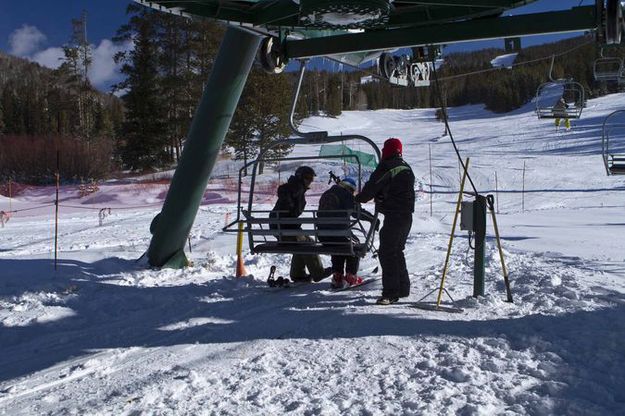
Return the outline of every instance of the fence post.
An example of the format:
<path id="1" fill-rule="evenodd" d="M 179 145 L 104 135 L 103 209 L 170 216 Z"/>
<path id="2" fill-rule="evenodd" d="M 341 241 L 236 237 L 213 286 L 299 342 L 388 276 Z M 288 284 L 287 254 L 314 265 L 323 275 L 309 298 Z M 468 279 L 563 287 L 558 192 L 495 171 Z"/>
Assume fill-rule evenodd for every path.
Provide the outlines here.
<path id="1" fill-rule="evenodd" d="M 525 180 L 526 164 L 525 160 L 523 164 L 522 183 L 522 212 L 524 212 L 524 198 Z"/>
<path id="2" fill-rule="evenodd" d="M 60 161 L 60 153 L 57 149 L 57 158 L 56 181 L 56 187 L 55 210 L 55 228 L 54 251 L 54 270 L 57 271 L 58 247 L 58 226 L 59 204 L 59 197 L 60 175 L 59 171 Z"/>
<path id="3" fill-rule="evenodd" d="M 9 211 L 12 211 L 12 192 L 11 183 L 11 179 L 8 179 L 8 188 L 9 206 Z"/>
<path id="4" fill-rule="evenodd" d="M 430 215 L 432 218 L 433 214 L 433 200 L 432 183 L 433 179 L 432 178 L 432 159 L 431 144 L 428 144 L 429 150 L 429 161 L 430 181 Z"/>

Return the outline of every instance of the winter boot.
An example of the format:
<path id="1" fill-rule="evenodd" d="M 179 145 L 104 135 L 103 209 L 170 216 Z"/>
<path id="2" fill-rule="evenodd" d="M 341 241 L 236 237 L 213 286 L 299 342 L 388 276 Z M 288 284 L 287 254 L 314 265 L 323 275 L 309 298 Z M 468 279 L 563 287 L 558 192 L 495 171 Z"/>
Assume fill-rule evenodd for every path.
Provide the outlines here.
<path id="1" fill-rule="evenodd" d="M 346 286 L 356 286 L 362 284 L 363 280 L 362 278 L 354 274 L 348 273 L 347 274 L 344 279 L 347 284 Z"/>
<path id="2" fill-rule="evenodd" d="M 331 288 L 336 289 L 343 288 L 344 282 L 344 277 L 342 273 L 340 272 L 334 272 L 332 276 L 331 284 Z"/>
<path id="3" fill-rule="evenodd" d="M 384 306 L 392 304 L 398 302 L 398 298 L 396 297 L 389 297 L 381 296 L 376 302 L 377 305 L 382 305 Z"/>

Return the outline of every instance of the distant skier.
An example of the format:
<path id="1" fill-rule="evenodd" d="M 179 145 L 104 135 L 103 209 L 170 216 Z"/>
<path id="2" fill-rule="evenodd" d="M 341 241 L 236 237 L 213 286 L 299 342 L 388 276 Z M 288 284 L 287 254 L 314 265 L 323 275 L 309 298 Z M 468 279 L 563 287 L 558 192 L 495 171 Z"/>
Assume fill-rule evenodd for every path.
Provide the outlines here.
<path id="1" fill-rule="evenodd" d="M 318 218 L 345 218 L 348 213 L 342 211 L 353 210 L 351 215 L 355 218 L 359 218 L 366 221 L 373 222 L 375 218 L 372 214 L 361 208 L 358 210 L 358 205 L 354 199 L 354 193 L 357 188 L 356 181 L 348 176 L 323 193 L 319 201 Z M 334 288 L 341 288 L 358 285 L 362 283 L 362 278 L 357 275 L 359 266 L 359 256 L 331 255 L 333 273 L 331 285 Z M 345 243 L 349 237 L 331 236 L 319 236 L 320 241 L 330 244 L 334 242 Z M 318 230 L 328 230 L 343 229 L 347 228 L 345 221 L 339 224 L 318 224 Z"/>
<path id="2" fill-rule="evenodd" d="M 303 212 L 306 205 L 305 193 L 310 187 L 316 175 L 313 169 L 308 166 L 300 166 L 285 184 L 280 185 L 277 190 L 278 200 L 275 205 L 269 216 L 271 218 L 298 218 Z M 319 255 L 303 254 L 293 254 L 290 269 L 290 276 L 293 281 L 319 281 L 327 277 L 331 274 L 331 268 L 324 268 Z M 312 240 L 306 236 L 281 236 L 277 238 L 281 241 L 306 243 Z M 271 224 L 270 228 L 274 230 L 294 230 L 301 229 L 301 224 L 279 224 Z M 308 274 L 305 272 L 308 268 Z"/>
<path id="3" fill-rule="evenodd" d="M 409 297 L 410 287 L 410 282 L 403 251 L 412 225 L 412 214 L 414 210 L 415 196 L 414 187 L 415 177 L 410 167 L 402 158 L 402 142 L 396 138 L 390 138 L 385 141 L 382 153 L 382 160 L 372 174 L 360 193 L 355 198 L 356 202 L 364 203 L 374 198 L 378 212 L 384 215 L 384 222 L 380 234 L 379 256 L 382 269 L 382 282 L 383 286 L 382 295 L 376 302 L 380 305 L 386 305 L 397 302 L 399 297 Z"/>

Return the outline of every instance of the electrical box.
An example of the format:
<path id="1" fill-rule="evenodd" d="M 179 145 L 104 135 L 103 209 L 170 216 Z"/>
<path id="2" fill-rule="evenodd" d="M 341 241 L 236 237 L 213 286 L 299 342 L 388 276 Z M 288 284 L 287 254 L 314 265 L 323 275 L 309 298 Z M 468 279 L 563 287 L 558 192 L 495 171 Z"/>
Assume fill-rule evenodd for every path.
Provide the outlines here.
<path id="1" fill-rule="evenodd" d="M 461 230 L 474 231 L 474 213 L 473 215 L 474 207 L 474 202 L 470 201 L 466 202 L 461 202 L 461 213 L 460 228 Z"/>

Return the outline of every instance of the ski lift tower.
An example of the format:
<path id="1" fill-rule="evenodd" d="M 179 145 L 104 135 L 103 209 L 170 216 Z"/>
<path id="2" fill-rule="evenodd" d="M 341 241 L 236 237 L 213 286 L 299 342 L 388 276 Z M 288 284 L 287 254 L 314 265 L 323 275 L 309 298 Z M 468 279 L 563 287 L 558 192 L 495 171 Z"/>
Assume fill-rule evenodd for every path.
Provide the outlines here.
<path id="1" fill-rule="evenodd" d="M 594 30 L 602 43 L 620 44 L 623 27 L 622 8 L 619 0 L 597 0 L 595 5 L 578 7 L 567 10 L 520 15 L 502 16 L 517 7 L 526 5 L 536 0 L 478 0 L 469 2 L 456 0 L 419 1 L 405 0 L 245 0 L 226 2 L 219 0 L 134 0 L 148 7 L 180 16 L 210 18 L 226 22 L 228 26 L 210 76 L 188 132 L 185 146 L 161 211 L 153 220 L 150 229 L 153 235 L 147 254 L 151 266 L 181 267 L 188 264 L 183 250 L 211 173 L 257 52 L 264 69 L 274 73 L 282 72 L 289 60 L 328 56 L 345 64 L 356 65 L 377 59 L 383 51 L 469 41 L 543 34 Z"/>

